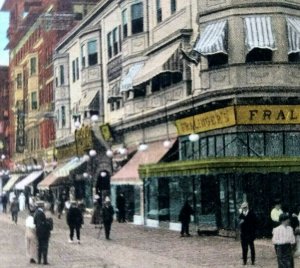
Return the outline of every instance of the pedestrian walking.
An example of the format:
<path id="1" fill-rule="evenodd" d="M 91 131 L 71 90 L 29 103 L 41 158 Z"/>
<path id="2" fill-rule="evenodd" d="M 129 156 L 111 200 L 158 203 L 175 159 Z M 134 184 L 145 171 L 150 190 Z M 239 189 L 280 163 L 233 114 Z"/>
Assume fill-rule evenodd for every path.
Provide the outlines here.
<path id="1" fill-rule="evenodd" d="M 192 208 L 189 204 L 188 201 L 186 201 L 180 211 L 179 218 L 180 223 L 181 221 L 181 237 L 184 237 L 184 234 L 188 235 L 186 236 L 191 236 L 189 232 L 189 226 L 191 218 L 191 214 L 192 216 L 194 214 L 194 210 Z"/>
<path id="2" fill-rule="evenodd" d="M 279 226 L 273 229 L 273 236 L 272 241 L 275 246 L 278 264 L 278 268 L 293 268 L 294 266 L 293 255 L 292 247 L 295 243 L 295 237 L 293 231 L 293 230 L 289 225 L 290 220 L 288 215 L 284 213 L 282 214 L 281 214 L 279 218 L 280 224 Z"/>
<path id="3" fill-rule="evenodd" d="M 18 202 L 16 197 L 15 196 L 11 204 L 10 209 L 13 223 L 14 221 L 15 223 L 16 225 L 18 220 L 19 206 L 19 202 Z"/>
<path id="4" fill-rule="evenodd" d="M 280 224 L 279 218 L 280 216 L 283 212 L 281 206 L 281 202 L 279 200 L 275 200 L 275 204 L 273 209 L 271 210 L 271 214 L 270 214 L 272 222 L 272 224 L 273 228 L 274 228 L 280 225 Z"/>
<path id="5" fill-rule="evenodd" d="M 42 257 L 43 259 L 43 264 L 47 265 L 48 264 L 48 250 L 49 242 L 51 231 L 53 228 L 53 222 L 51 218 L 46 218 L 46 216 L 43 210 L 44 204 L 42 201 L 38 201 L 37 203 L 36 201 L 37 209 L 34 215 L 34 223 L 36 226 L 36 230 L 38 249 L 38 264 L 41 264 Z"/>
<path id="6" fill-rule="evenodd" d="M 25 204 L 26 198 L 23 192 L 21 192 L 18 198 L 19 204 L 19 209 L 20 211 L 24 211 L 25 209 Z"/>
<path id="7" fill-rule="evenodd" d="M 33 212 L 34 211 L 29 211 L 29 214 L 25 222 L 26 229 L 25 233 L 26 249 L 26 254 L 30 261 L 28 262 L 32 263 L 36 263 L 37 253 L 37 244 L 36 227 L 34 223 Z"/>
<path id="8" fill-rule="evenodd" d="M 81 211 L 77 206 L 77 204 L 74 200 L 73 202 L 72 200 L 70 209 L 68 210 L 67 217 L 67 223 L 69 227 L 70 232 L 69 239 L 69 243 L 73 243 L 74 231 L 76 231 L 77 243 L 80 244 L 80 230 L 84 222 L 83 221 L 83 216 Z"/>
<path id="9" fill-rule="evenodd" d="M 105 203 L 102 212 L 103 222 L 105 231 L 105 235 L 107 240 L 110 240 L 110 235 L 111 227 L 113 220 L 114 210 L 111 204 L 109 196 L 105 198 Z"/>
<path id="10" fill-rule="evenodd" d="M 125 209 L 126 205 L 126 201 L 123 193 L 120 193 L 117 198 L 116 202 L 118 211 L 118 222 L 120 223 L 122 222 L 123 224 L 126 220 L 125 218 L 126 216 Z"/>
<path id="11" fill-rule="evenodd" d="M 249 210 L 249 206 L 247 202 L 244 202 L 241 206 L 241 212 L 239 216 L 240 232 L 241 232 L 240 236 L 241 240 L 242 251 L 243 263 L 245 266 L 247 263 L 248 253 L 248 249 L 250 246 L 251 256 L 251 262 L 253 266 L 255 263 L 255 249 L 254 242 L 256 235 L 256 217 L 253 211 Z"/>
<path id="12" fill-rule="evenodd" d="M 4 212 L 6 215 L 7 211 L 7 208 L 8 198 L 6 193 L 4 191 L 1 198 L 3 210 L 3 214 Z"/>

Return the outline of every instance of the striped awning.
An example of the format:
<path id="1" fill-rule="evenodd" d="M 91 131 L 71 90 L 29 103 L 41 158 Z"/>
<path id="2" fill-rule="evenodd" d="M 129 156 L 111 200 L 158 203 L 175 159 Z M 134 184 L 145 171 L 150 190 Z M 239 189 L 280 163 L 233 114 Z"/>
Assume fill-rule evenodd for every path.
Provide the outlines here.
<path id="1" fill-rule="evenodd" d="M 203 55 L 211 55 L 219 53 L 222 53 L 227 54 L 226 36 L 227 32 L 227 20 L 221 20 L 223 21 L 218 21 L 207 25 L 196 44 L 194 47 L 194 50 Z"/>
<path id="2" fill-rule="evenodd" d="M 11 190 L 18 181 L 20 179 L 25 176 L 21 174 L 12 174 L 9 176 L 10 178 L 6 184 L 4 185 L 3 190 L 3 191 L 8 192 Z"/>
<path id="3" fill-rule="evenodd" d="M 125 92 L 133 89 L 133 80 L 134 78 L 142 68 L 144 66 L 144 62 L 138 62 L 140 63 L 136 63 L 131 66 L 126 74 L 122 75 L 121 83 L 120 88 L 120 92 Z"/>
<path id="4" fill-rule="evenodd" d="M 271 18 L 272 17 L 266 16 L 250 16 L 252 17 L 248 17 L 244 18 L 245 29 L 246 33 L 246 38 L 245 40 L 248 51 L 250 51 L 255 48 L 267 49 L 274 50 L 276 49 L 275 39 L 272 31 Z"/>
<path id="5" fill-rule="evenodd" d="M 287 17 L 286 19 L 287 23 L 288 37 L 288 54 L 300 52 L 300 18 L 291 17 Z"/>
<path id="6" fill-rule="evenodd" d="M 26 186 L 27 186 L 32 183 L 36 180 L 41 176 L 42 176 L 43 172 L 44 171 L 35 171 L 31 173 L 26 177 L 18 183 L 15 185 L 15 189 L 18 190 L 24 190 Z"/>

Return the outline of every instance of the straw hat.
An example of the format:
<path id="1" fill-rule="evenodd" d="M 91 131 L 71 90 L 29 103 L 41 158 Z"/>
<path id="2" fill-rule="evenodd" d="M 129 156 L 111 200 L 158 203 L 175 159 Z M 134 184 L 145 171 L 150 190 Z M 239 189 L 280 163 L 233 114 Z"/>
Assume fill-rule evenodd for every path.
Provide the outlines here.
<path id="1" fill-rule="evenodd" d="M 111 201 L 109 197 L 107 195 L 105 198 L 105 202 L 110 202 Z"/>

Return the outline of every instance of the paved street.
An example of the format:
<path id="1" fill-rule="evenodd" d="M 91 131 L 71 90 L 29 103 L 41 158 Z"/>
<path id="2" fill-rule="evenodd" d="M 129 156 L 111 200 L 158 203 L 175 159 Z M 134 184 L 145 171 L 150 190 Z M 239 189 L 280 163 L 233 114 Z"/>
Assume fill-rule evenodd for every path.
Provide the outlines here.
<path id="1" fill-rule="evenodd" d="M 55 219 L 55 224 L 51 239 L 49 255 L 49 260 L 51 267 L 78 268 L 104 267 L 108 268 L 125 267 L 131 268 L 170 267 L 242 267 L 239 243 L 233 239 L 217 237 L 202 237 L 194 236 L 190 238 L 180 238 L 177 232 L 139 227 L 129 224 L 122 224 L 114 223 L 112 231 L 112 241 L 106 241 L 102 234 L 98 240 L 97 235 L 98 231 L 92 226 L 88 224 L 88 219 L 86 219 L 86 224 L 83 229 L 82 240 L 82 245 L 67 243 L 68 234 L 64 220 L 59 220 Z M 24 220 L 21 218 L 17 226 L 13 224 L 8 216 L 2 214 L 0 217 L 0 235 L 1 239 L 0 262 L 0 268 L 29 267 L 33 267 L 38 265 L 29 265 L 25 255 L 24 228 Z M 276 267 L 274 252 L 269 240 L 259 240 L 256 242 L 257 254 L 257 263 L 256 267 Z M 297 258 L 295 267 L 299 267 L 300 262 Z"/>

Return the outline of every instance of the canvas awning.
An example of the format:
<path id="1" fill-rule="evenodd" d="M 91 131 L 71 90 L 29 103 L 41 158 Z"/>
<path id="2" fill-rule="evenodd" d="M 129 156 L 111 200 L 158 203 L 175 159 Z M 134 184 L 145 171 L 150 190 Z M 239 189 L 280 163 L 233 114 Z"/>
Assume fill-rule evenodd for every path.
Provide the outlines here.
<path id="1" fill-rule="evenodd" d="M 194 48 L 197 52 L 205 56 L 207 55 L 211 55 L 219 53 L 222 53 L 227 54 L 226 40 L 227 28 L 227 20 L 221 20 L 223 21 L 218 21 L 207 25 L 196 44 Z"/>
<path id="2" fill-rule="evenodd" d="M 99 91 L 97 90 L 93 90 L 85 93 L 82 99 L 81 99 L 79 104 L 80 110 L 84 111 L 89 110 L 98 110 L 99 108 Z"/>
<path id="3" fill-rule="evenodd" d="M 144 62 L 138 62 L 140 63 L 136 63 L 131 66 L 126 74 L 123 74 L 122 77 L 120 87 L 120 92 L 125 92 L 133 89 L 133 80 L 135 77 L 137 75 L 144 65 Z"/>
<path id="4" fill-rule="evenodd" d="M 146 82 L 158 75 L 165 72 L 180 72 L 180 70 L 173 70 L 169 64 L 166 64 L 167 62 L 172 56 L 174 54 L 178 51 L 180 45 L 179 43 L 175 43 L 170 46 L 166 48 L 154 55 L 150 56 L 142 68 L 133 80 L 133 86 L 137 86 Z M 168 67 L 165 66 L 168 65 Z"/>
<path id="5" fill-rule="evenodd" d="M 63 179 L 69 177 L 70 173 L 72 170 L 77 168 L 88 160 L 84 159 L 86 158 L 80 158 L 80 159 L 76 157 L 67 162 L 67 163 L 60 165 L 43 180 L 38 184 L 38 189 L 42 190 L 46 190 L 50 188 L 49 187 L 59 183 L 61 179 Z"/>
<path id="6" fill-rule="evenodd" d="M 141 182 L 138 171 L 140 165 L 147 164 L 155 164 L 162 160 L 163 158 L 174 144 L 176 140 L 175 139 L 171 141 L 171 145 L 168 149 L 164 147 L 162 142 L 160 141 L 155 142 L 151 143 L 146 151 L 137 151 L 134 155 L 116 174 L 111 177 L 111 184 L 122 184 L 126 183 L 127 184 L 134 183 L 136 184 Z"/>
<path id="7" fill-rule="evenodd" d="M 300 52 L 300 19 L 291 17 L 287 17 L 286 19 L 287 23 L 288 37 L 288 54 Z"/>
<path id="8" fill-rule="evenodd" d="M 26 186 L 27 186 L 39 178 L 43 173 L 43 171 L 35 171 L 31 173 L 18 183 L 15 185 L 15 189 L 18 190 L 24 190 Z"/>
<path id="9" fill-rule="evenodd" d="M 248 51 L 250 51 L 255 48 L 267 49 L 274 50 L 276 49 L 275 39 L 273 34 L 271 22 L 271 17 L 267 16 L 250 16 L 252 17 L 248 17 L 244 18 L 245 29 L 246 33 L 246 38 L 245 40 Z"/>
<path id="10" fill-rule="evenodd" d="M 12 174 L 11 173 L 10 178 L 3 188 L 3 191 L 8 192 L 12 189 L 17 182 L 23 175 L 21 174 Z"/>

